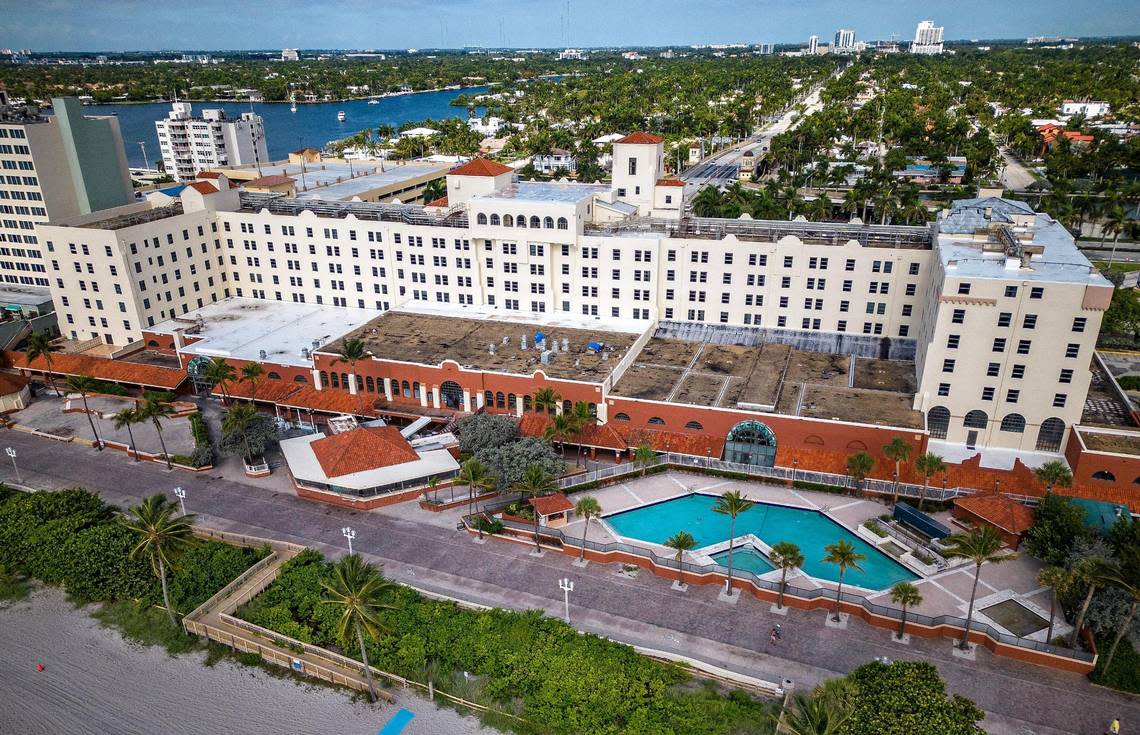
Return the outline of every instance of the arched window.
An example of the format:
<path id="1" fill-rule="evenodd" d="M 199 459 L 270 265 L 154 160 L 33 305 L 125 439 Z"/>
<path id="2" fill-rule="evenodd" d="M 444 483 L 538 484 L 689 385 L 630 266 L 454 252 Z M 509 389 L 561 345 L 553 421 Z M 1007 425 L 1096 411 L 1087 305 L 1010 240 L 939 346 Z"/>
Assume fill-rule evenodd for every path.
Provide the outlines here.
<path id="1" fill-rule="evenodd" d="M 517 227 L 525 228 L 527 223 L 527 219 L 525 215 L 520 214 L 516 218 Z"/>
<path id="2" fill-rule="evenodd" d="M 648 424 L 655 425 L 665 425 L 665 421 L 661 418 L 656 416 L 654 416 L 648 419 Z"/>
<path id="3" fill-rule="evenodd" d="M 517 410 L 517 398 L 515 394 L 511 393 L 507 396 L 507 408 L 513 412 Z"/>
<path id="4" fill-rule="evenodd" d="M 597 403 L 590 402 L 588 406 L 590 415 L 596 418 L 597 416 Z"/>
<path id="5" fill-rule="evenodd" d="M 462 387 L 456 382 L 448 380 L 443 382 L 440 386 L 440 391 L 441 399 L 446 407 L 453 410 L 457 410 L 462 408 L 464 404 L 464 396 Z"/>
<path id="6" fill-rule="evenodd" d="M 341 381 L 342 387 L 346 390 L 348 390 L 350 386 L 350 382 L 348 374 L 345 372 L 341 372 Z"/>
<path id="7" fill-rule="evenodd" d="M 497 408 L 502 409 L 506 407 L 505 399 L 505 394 L 501 391 L 496 393 L 496 400 L 495 404 Z"/>
<path id="8" fill-rule="evenodd" d="M 487 225 L 487 216 L 483 213 L 479 213 L 477 216 L 477 224 L 482 225 Z"/>
<path id="9" fill-rule="evenodd" d="M 937 406 L 930 409 L 927 415 L 927 428 L 932 439 L 946 439 L 951 415 L 949 410 L 943 406 Z"/>
<path id="10" fill-rule="evenodd" d="M 1140 484 L 1140 476 L 1139 476 L 1133 480 L 1133 484 Z"/>
<path id="11" fill-rule="evenodd" d="M 304 374 L 298 374 L 293 378 L 294 382 L 302 384 L 307 384 L 308 380 Z"/>
<path id="12" fill-rule="evenodd" d="M 1000 426 L 1000 430 L 1006 432 L 1019 433 L 1023 433 L 1025 429 L 1025 418 L 1020 414 L 1015 413 L 1007 415 L 1003 418 Z"/>
<path id="13" fill-rule="evenodd" d="M 700 422 L 694 421 L 690 421 L 686 423 L 684 428 L 692 430 L 702 431 L 704 427 Z"/>
<path id="14" fill-rule="evenodd" d="M 557 221 L 557 229 L 564 230 L 568 230 L 568 220 L 564 217 L 559 217 Z"/>
<path id="15" fill-rule="evenodd" d="M 1065 430 L 1065 423 L 1060 419 L 1055 417 L 1051 417 L 1042 422 L 1039 431 L 1036 446 L 1037 451 L 1055 452 L 1059 451 Z"/>
<path id="16" fill-rule="evenodd" d="M 500 225 L 500 216 L 496 213 L 490 215 L 490 225 L 495 226 Z"/>
<path id="17" fill-rule="evenodd" d="M 333 372 L 330 373 L 331 383 L 331 388 L 340 388 L 340 382 L 338 373 Z"/>
<path id="18" fill-rule="evenodd" d="M 356 377 L 357 389 L 359 391 L 364 391 L 365 385 L 363 376 L 357 373 Z"/>
<path id="19" fill-rule="evenodd" d="M 1107 470 L 1102 470 L 1097 472 L 1092 475 L 1092 479 L 1107 481 L 1116 481 L 1115 475 L 1111 472 Z"/>
<path id="20" fill-rule="evenodd" d="M 159 347 L 159 343 L 155 340 L 149 340 L 147 344 L 149 348 L 150 347 Z"/>
<path id="21" fill-rule="evenodd" d="M 554 219 L 550 216 L 546 216 L 544 219 L 544 228 L 549 229 L 554 229 Z"/>
<path id="22" fill-rule="evenodd" d="M 280 374 L 274 371 L 267 372 L 267 379 L 272 380 L 280 380 L 281 378 Z"/>
<path id="23" fill-rule="evenodd" d="M 568 399 L 563 401 L 563 413 L 570 413 L 572 410 L 572 402 Z"/>
<path id="24" fill-rule="evenodd" d="M 514 219 L 512 215 L 508 214 L 503 216 L 503 227 L 514 227 Z"/>
<path id="25" fill-rule="evenodd" d="M 484 391 L 484 406 L 488 408 L 494 407 L 494 394 L 490 391 Z"/>
<path id="26" fill-rule="evenodd" d="M 985 429 L 988 423 L 988 416 L 985 411 L 977 410 L 972 410 L 965 415 L 964 420 L 964 427 L 974 429 Z"/>
<path id="27" fill-rule="evenodd" d="M 322 388 L 329 387 L 329 377 L 327 371 L 320 371 L 320 385 Z"/>
<path id="28" fill-rule="evenodd" d="M 530 412 L 532 409 L 532 398 L 529 394 L 523 395 L 523 408 L 524 412 Z"/>
<path id="29" fill-rule="evenodd" d="M 537 229 L 541 227 L 541 219 L 537 216 L 530 216 L 530 228 Z"/>
<path id="30" fill-rule="evenodd" d="M 421 398 L 421 391 L 422 389 L 420 384 L 418 381 L 414 381 L 412 385 L 412 394 L 414 398 L 419 399 Z"/>
<path id="31" fill-rule="evenodd" d="M 615 421 L 630 422 L 630 416 L 623 412 L 619 412 L 613 417 Z"/>
<path id="32" fill-rule="evenodd" d="M 815 435 L 810 435 L 805 438 L 804 443 L 805 445 L 824 446 L 824 441 L 821 436 Z"/>
<path id="33" fill-rule="evenodd" d="M 374 378 L 371 376 L 366 376 L 366 388 L 367 392 L 372 393 L 376 393 L 376 388 Z"/>
<path id="34" fill-rule="evenodd" d="M 723 457 L 730 462 L 749 465 L 773 467 L 777 448 L 776 437 L 770 428 L 761 422 L 749 419 L 734 426 L 727 435 Z"/>
<path id="35" fill-rule="evenodd" d="M 402 383 L 402 393 L 405 398 L 409 398 L 412 396 L 410 383 L 405 379 Z"/>
<path id="36" fill-rule="evenodd" d="M 847 444 L 846 449 L 853 451 L 866 451 L 868 447 L 864 442 L 857 440 L 853 440 Z"/>

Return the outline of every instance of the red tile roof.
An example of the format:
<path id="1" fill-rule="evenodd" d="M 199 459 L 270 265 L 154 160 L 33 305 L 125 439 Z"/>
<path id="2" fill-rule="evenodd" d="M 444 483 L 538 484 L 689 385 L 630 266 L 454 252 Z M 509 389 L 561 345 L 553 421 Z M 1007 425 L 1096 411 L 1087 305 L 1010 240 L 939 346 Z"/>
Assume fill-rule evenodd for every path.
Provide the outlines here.
<path id="1" fill-rule="evenodd" d="M 577 445 L 617 450 L 622 451 L 628 448 L 626 441 L 618 431 L 610 424 L 595 424 L 586 426 L 582 434 L 571 437 L 566 443 Z M 547 415 L 538 413 L 526 413 L 519 421 L 520 434 L 524 436 L 543 437 L 546 429 L 552 422 L 552 418 Z"/>
<path id="2" fill-rule="evenodd" d="M 201 171 L 196 174 L 195 179 L 217 179 L 222 176 L 222 172 L 210 171 Z"/>
<path id="3" fill-rule="evenodd" d="M 52 352 L 52 373 L 63 376 L 86 375 L 99 379 L 113 382 L 167 389 L 174 389 L 188 377 L 184 370 L 77 354 Z M 25 352 L 5 352 L 5 357 L 12 368 L 25 372 L 47 373 L 46 363 L 43 357 L 37 357 L 28 364 Z"/>
<path id="4" fill-rule="evenodd" d="M 1004 495 L 992 494 L 968 496 L 959 498 L 954 501 L 956 506 L 1002 530 L 1018 535 L 1022 534 L 1034 525 L 1034 514 L 1030 508 Z"/>
<path id="5" fill-rule="evenodd" d="M 28 384 L 28 379 L 20 375 L 5 373 L 0 373 L 0 395 L 8 395 L 16 393 L 22 390 Z"/>
<path id="6" fill-rule="evenodd" d="M 200 181 L 197 181 L 187 184 L 187 187 L 193 189 L 201 194 L 206 195 L 217 193 L 218 189 L 213 185 L 208 182 Z"/>
<path id="7" fill-rule="evenodd" d="M 426 206 L 437 207 L 448 207 L 448 196 L 445 195 L 429 202 L 428 202 Z"/>
<path id="8" fill-rule="evenodd" d="M 617 144 L 659 144 L 663 142 L 663 138 L 659 136 L 646 132 L 638 131 L 624 137 L 616 141 Z"/>
<path id="9" fill-rule="evenodd" d="M 305 147 L 290 152 L 294 154 L 298 155 L 310 152 L 319 152 L 319 150 L 315 148 L 311 147 Z"/>
<path id="10" fill-rule="evenodd" d="M 560 493 L 556 493 L 551 495 L 541 496 L 530 499 L 529 504 L 536 509 L 539 516 L 546 516 L 571 510 L 574 506 L 566 496 Z"/>
<path id="11" fill-rule="evenodd" d="M 394 426 L 379 427 L 360 427 L 340 434 L 336 434 L 313 441 L 310 445 L 314 454 L 326 476 L 332 478 L 417 461 L 420 457 Z"/>
<path id="12" fill-rule="evenodd" d="M 361 402 L 358 398 L 345 391 L 334 389 L 318 390 L 310 386 L 301 386 L 296 392 L 279 402 L 282 406 L 306 409 L 324 413 L 347 414 L 358 415 Z M 371 398 L 365 396 L 362 402 L 364 407 L 364 415 L 372 416 L 375 412 L 370 409 Z"/>
<path id="13" fill-rule="evenodd" d="M 296 180 L 291 177 L 279 174 L 272 174 L 255 179 L 246 183 L 245 186 L 262 187 L 266 187 L 277 186 L 285 184 L 291 184 Z"/>
<path id="14" fill-rule="evenodd" d="M 696 457 L 711 457 L 718 460 L 723 452 L 723 439 L 708 434 L 676 432 L 643 428 L 631 428 L 624 433 L 628 446 L 635 447 L 647 442 L 655 450 L 684 454 Z"/>
<path id="15" fill-rule="evenodd" d="M 676 178 L 664 178 L 662 179 L 658 179 L 656 183 L 659 186 L 670 186 L 683 187 L 686 183 Z"/>
<path id="16" fill-rule="evenodd" d="M 509 167 L 491 160 L 483 158 L 477 158 L 448 172 L 448 175 L 493 177 L 512 172 L 514 170 Z"/>

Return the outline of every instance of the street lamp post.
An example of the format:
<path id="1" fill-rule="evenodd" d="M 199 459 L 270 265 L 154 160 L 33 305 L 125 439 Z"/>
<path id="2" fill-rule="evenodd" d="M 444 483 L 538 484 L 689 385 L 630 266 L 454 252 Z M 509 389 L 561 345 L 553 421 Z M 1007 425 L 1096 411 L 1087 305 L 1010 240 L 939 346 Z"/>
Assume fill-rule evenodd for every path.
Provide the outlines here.
<path id="1" fill-rule="evenodd" d="M 559 587 L 564 593 L 565 615 L 565 621 L 568 625 L 570 622 L 569 605 L 569 593 L 573 591 L 574 587 L 573 581 L 568 578 L 564 578 L 559 581 Z"/>
<path id="2" fill-rule="evenodd" d="M 6 453 L 11 459 L 18 483 L 22 484 L 22 480 L 19 471 L 16 461 L 17 454 L 15 449 L 11 447 L 7 447 L 5 451 Z"/>
<path id="3" fill-rule="evenodd" d="M 353 554 L 352 541 L 356 537 L 356 533 L 354 529 L 346 526 L 342 528 L 342 535 L 347 539 L 348 543 L 349 554 Z"/>
<path id="4" fill-rule="evenodd" d="M 173 493 L 178 499 L 180 506 L 182 515 L 185 516 L 187 514 L 184 502 L 186 496 L 186 492 L 181 486 L 173 488 Z"/>

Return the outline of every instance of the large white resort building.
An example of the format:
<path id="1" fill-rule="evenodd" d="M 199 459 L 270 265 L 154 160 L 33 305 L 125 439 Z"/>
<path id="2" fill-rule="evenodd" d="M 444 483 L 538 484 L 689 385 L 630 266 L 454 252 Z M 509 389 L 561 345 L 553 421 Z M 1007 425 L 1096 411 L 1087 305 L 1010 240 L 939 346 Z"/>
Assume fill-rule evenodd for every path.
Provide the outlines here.
<path id="1" fill-rule="evenodd" d="M 269 162 L 262 117 L 253 112 L 243 112 L 238 119 L 227 118 L 223 109 L 205 109 L 200 117 L 194 117 L 190 102 L 174 102 L 167 117 L 155 122 L 162 157 L 166 172 L 178 182 L 192 180 L 198 172 L 220 167 L 250 164 L 264 164 Z"/>
<path id="2" fill-rule="evenodd" d="M 1058 452 L 1070 427 L 1081 420 L 1097 336 L 1114 288 L 1078 250 L 1066 229 L 1047 215 L 991 192 L 958 201 L 925 227 L 688 217 L 682 181 L 664 176 L 662 139 L 637 132 L 613 143 L 613 184 L 519 181 L 511 168 L 478 158 L 449 172 L 446 199 L 431 206 L 305 200 L 239 191 L 221 175 L 192 182 L 171 205 L 137 204 L 37 226 L 62 332 L 74 339 L 137 346 L 155 332 L 174 333 L 170 320 L 192 320 L 216 302 L 235 298 L 346 309 L 357 325 L 362 309 L 381 321 L 417 311 L 441 317 L 492 319 L 535 325 L 554 324 L 631 332 L 629 352 L 596 387 L 599 418 L 623 420 L 603 399 L 621 391 L 635 367 L 651 378 L 654 360 L 636 352 L 660 337 L 838 355 L 825 379 L 845 391 L 865 359 L 899 367 L 904 415 L 897 423 L 875 417 L 880 393 L 852 391 L 857 406 L 844 415 L 820 402 L 816 418 L 899 426 L 965 447 Z M 813 409 L 812 386 L 800 385 L 767 399 L 734 399 L 731 409 L 808 416 Z M 495 344 L 451 358 L 463 371 L 495 357 Z M 456 404 L 468 409 L 485 406 L 482 390 L 465 391 Z M 374 384 L 399 401 L 400 382 L 385 377 Z M 722 389 L 703 403 L 712 413 L 725 404 Z M 697 370 L 697 357 L 674 365 L 679 376 Z M 774 385 L 797 368 L 784 362 Z M 675 389 L 659 397 L 672 402 L 684 393 Z"/>

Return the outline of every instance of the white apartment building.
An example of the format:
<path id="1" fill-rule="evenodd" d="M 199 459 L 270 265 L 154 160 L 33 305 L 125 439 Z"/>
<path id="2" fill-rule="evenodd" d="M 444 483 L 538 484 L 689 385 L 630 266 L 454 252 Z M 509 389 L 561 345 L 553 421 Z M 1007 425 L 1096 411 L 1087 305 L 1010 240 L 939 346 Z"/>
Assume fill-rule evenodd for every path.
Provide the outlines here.
<path id="1" fill-rule="evenodd" d="M 1066 100 L 1062 103 L 1061 110 L 1061 114 L 1068 116 L 1081 114 L 1090 119 L 1105 117 L 1111 113 L 1111 104 L 1104 101 L 1082 101 Z"/>
<path id="2" fill-rule="evenodd" d="M 300 58 L 298 49 L 294 48 L 283 48 L 281 52 L 281 61 L 287 62 L 292 61 L 298 61 Z"/>
<path id="3" fill-rule="evenodd" d="M 811 55 L 815 55 L 819 53 L 819 36 L 813 35 L 808 38 L 808 44 L 806 50 L 806 54 Z"/>
<path id="4" fill-rule="evenodd" d="M 47 287 L 49 283 L 42 247 L 35 230 L 37 224 L 73 217 L 106 208 L 126 205 L 135 199 L 117 118 L 111 117 L 85 117 L 77 99 L 63 98 L 53 100 L 54 116 L 46 116 L 24 107 L 9 106 L 0 92 L 0 279 L 3 283 Z"/>
<path id="5" fill-rule="evenodd" d="M 943 45 L 944 27 L 934 25 L 932 20 L 923 20 L 918 23 L 913 41 L 910 47 L 910 52 L 915 54 L 936 55 L 943 53 Z"/>
<path id="6" fill-rule="evenodd" d="M 925 413 L 933 437 L 972 446 L 1057 450 L 1039 428 L 1078 422 L 1090 379 L 1089 363 L 1112 286 L 1085 260 L 1062 225 L 1022 204 L 990 196 L 957 202 L 929 227 L 680 218 L 684 187 L 660 176 L 661 140 L 639 132 L 616 141 L 613 185 L 516 181 L 511 168 L 480 158 L 448 174 L 449 211 L 437 214 L 417 206 L 315 201 L 237 192 L 198 181 L 181 194 L 181 204 L 161 209 L 141 205 L 41 227 L 61 329 L 77 339 L 97 338 L 116 345 L 136 343 L 147 327 L 229 296 L 377 311 L 420 305 L 454 313 L 490 312 L 517 320 L 555 318 L 561 313 L 592 319 L 759 333 L 766 339 L 915 362 L 914 409 Z"/>
<path id="7" fill-rule="evenodd" d="M 193 117 L 191 104 L 187 102 L 174 102 L 167 118 L 155 122 L 161 151 L 167 173 L 177 181 L 192 181 L 198 172 L 225 166 L 265 163 L 269 161 L 262 118 L 253 112 L 244 112 L 239 119 L 228 119 L 222 109 L 205 109 L 201 117 Z"/>
<path id="8" fill-rule="evenodd" d="M 833 43 L 833 51 L 841 53 L 853 51 L 855 47 L 855 31 L 851 29 L 840 29 L 835 32 Z"/>

